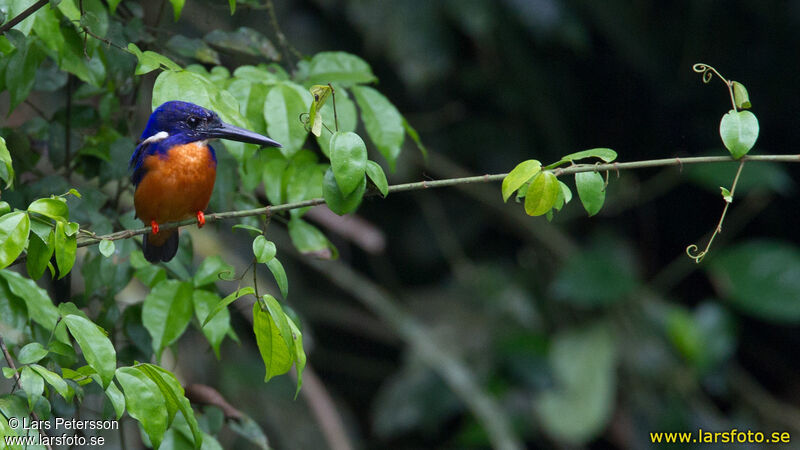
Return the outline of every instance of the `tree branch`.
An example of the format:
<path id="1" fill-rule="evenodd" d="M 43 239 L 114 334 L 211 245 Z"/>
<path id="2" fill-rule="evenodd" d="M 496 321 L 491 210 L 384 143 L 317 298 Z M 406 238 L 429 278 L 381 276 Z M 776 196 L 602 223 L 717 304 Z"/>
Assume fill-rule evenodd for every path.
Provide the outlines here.
<path id="1" fill-rule="evenodd" d="M 6 32 L 31 15 L 47 4 L 50 0 L 40 0 L 34 4 L 1 26 L 0 27 L 0 35 L 2 35 Z"/>
<path id="2" fill-rule="evenodd" d="M 614 172 L 654 167 L 679 166 L 694 164 L 736 162 L 789 162 L 800 163 L 800 154 L 788 155 L 760 155 L 746 156 L 736 160 L 729 156 L 711 156 L 680 158 L 669 158 L 618 163 L 594 164 L 579 164 L 551 169 L 556 176 L 567 175 L 584 172 Z M 461 185 L 501 181 L 508 173 L 425 181 L 389 186 L 388 193 L 395 193 Z M 261 215 L 270 216 L 275 213 L 317 205 L 326 203 L 322 197 L 302 201 L 252 209 L 216 213 L 204 215 L 207 223 L 228 219 Z M 103 240 L 115 240 L 126 239 L 151 232 L 151 226 L 135 229 L 128 229 L 100 236 L 93 235 L 78 242 L 77 247 L 83 247 L 97 244 Z M 159 230 L 166 230 L 198 223 L 196 218 L 159 224 Z M 24 262 L 26 257 L 22 255 L 12 265 Z M 378 191 L 372 191 L 365 194 L 371 196 L 378 195 Z"/>

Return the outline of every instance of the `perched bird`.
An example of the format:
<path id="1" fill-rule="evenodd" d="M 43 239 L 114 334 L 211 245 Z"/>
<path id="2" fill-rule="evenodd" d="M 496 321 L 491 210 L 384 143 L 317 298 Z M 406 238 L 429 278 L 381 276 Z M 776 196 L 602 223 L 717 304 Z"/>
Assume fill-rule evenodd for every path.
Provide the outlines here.
<path id="1" fill-rule="evenodd" d="M 159 232 L 158 224 L 197 216 L 199 228 L 205 224 L 204 211 L 209 202 L 215 182 L 217 161 L 215 153 L 208 141 L 215 138 L 226 139 L 266 146 L 281 147 L 279 143 L 263 135 L 222 122 L 215 112 L 188 102 L 172 101 L 161 104 L 151 115 L 146 127 L 130 160 L 131 180 L 135 187 L 134 202 L 137 217 L 152 228 L 152 233 L 144 235 L 143 250 L 145 258 L 152 263 L 171 260 L 177 252 L 179 236 L 177 228 Z"/>

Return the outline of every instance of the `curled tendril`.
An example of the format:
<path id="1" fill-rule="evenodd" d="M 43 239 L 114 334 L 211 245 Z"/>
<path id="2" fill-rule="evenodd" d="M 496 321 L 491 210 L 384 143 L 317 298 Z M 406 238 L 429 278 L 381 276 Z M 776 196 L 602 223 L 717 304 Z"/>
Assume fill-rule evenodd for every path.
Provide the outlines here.
<path id="1" fill-rule="evenodd" d="M 716 69 L 709 65 L 702 63 L 695 63 L 692 68 L 694 72 L 702 74 L 702 81 L 707 84 L 712 80 L 715 75 L 721 79 L 727 86 L 731 83 L 721 75 Z"/>
<path id="2" fill-rule="evenodd" d="M 686 254 L 697 263 L 699 264 L 707 253 L 708 249 L 698 252 L 699 248 L 696 244 L 692 244 L 686 247 Z"/>

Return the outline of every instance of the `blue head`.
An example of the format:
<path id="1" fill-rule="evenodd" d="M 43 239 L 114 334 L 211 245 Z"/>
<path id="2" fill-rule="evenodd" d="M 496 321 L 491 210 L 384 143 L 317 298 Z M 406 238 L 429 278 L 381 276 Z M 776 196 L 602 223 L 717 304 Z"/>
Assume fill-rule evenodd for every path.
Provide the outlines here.
<path id="1" fill-rule="evenodd" d="M 237 141 L 265 146 L 282 147 L 279 143 L 263 135 L 241 128 L 223 122 L 215 112 L 192 103 L 177 101 L 170 101 L 164 103 L 153 111 L 141 136 L 140 141 L 129 163 L 133 171 L 132 180 L 136 186 L 144 174 L 142 170 L 142 164 L 145 156 L 158 153 L 163 153 L 173 146 L 217 138 Z"/>

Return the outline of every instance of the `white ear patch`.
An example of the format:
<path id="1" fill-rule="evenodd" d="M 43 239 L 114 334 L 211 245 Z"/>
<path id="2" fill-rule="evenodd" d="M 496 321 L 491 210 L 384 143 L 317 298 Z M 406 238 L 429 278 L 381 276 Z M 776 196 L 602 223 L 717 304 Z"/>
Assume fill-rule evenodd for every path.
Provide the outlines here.
<path id="1" fill-rule="evenodd" d="M 163 140 L 170 136 L 169 135 L 166 131 L 161 131 L 149 137 L 142 142 L 142 145 L 147 144 L 158 142 Z"/>

